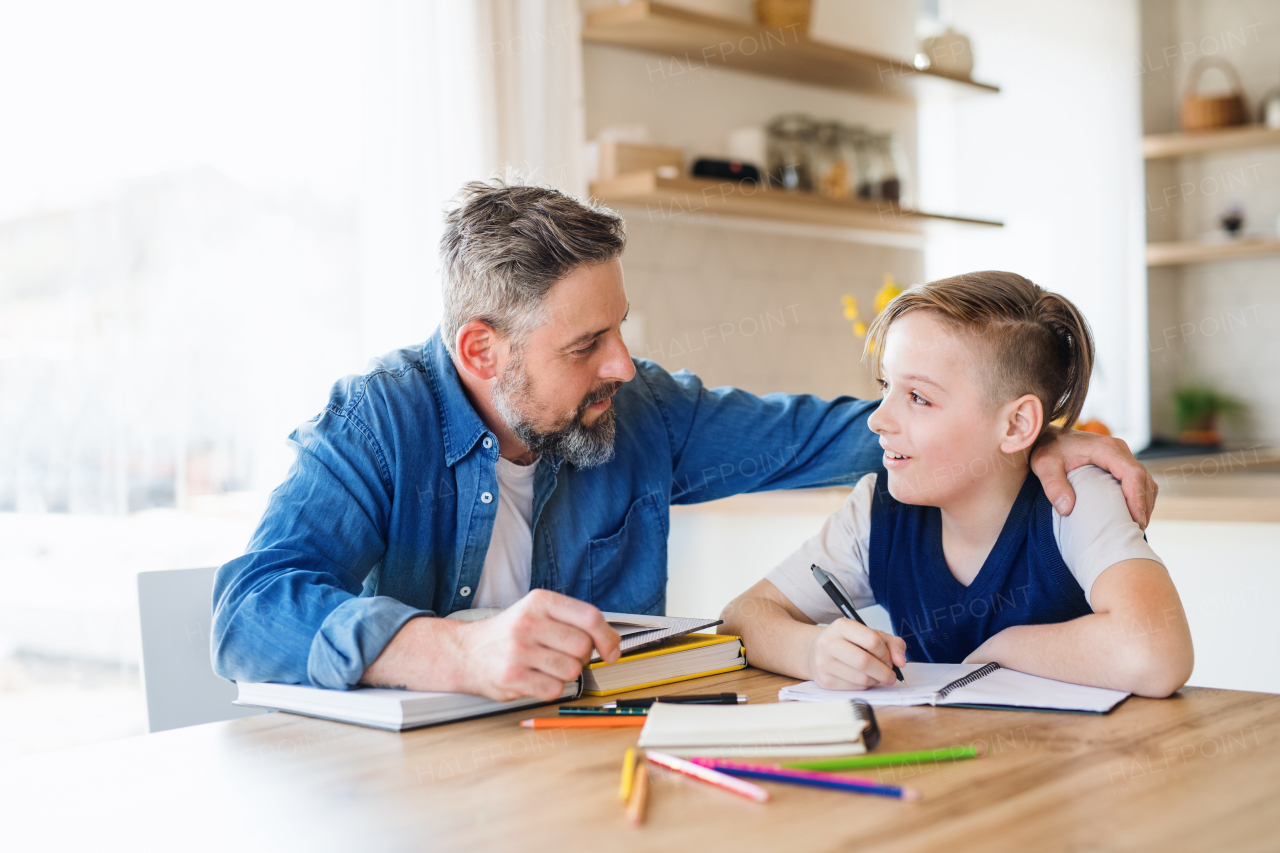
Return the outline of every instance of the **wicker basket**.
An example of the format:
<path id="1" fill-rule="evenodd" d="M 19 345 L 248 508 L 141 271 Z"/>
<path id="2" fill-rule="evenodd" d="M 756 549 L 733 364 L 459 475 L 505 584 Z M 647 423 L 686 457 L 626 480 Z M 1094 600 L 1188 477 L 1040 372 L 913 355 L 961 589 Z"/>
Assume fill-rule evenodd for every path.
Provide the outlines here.
<path id="1" fill-rule="evenodd" d="M 812 0 L 756 0 L 755 11 L 757 21 L 765 27 L 780 29 L 795 27 L 798 33 L 804 35 L 808 33 L 812 9 Z"/>
<path id="2" fill-rule="evenodd" d="M 1194 63 L 1188 73 L 1181 109 L 1181 121 L 1183 129 L 1190 131 L 1225 127 L 1248 123 L 1248 113 L 1239 76 L 1233 66 L 1224 59 L 1216 57 L 1202 57 Z M 1196 91 L 1204 71 L 1211 67 L 1217 67 L 1227 75 L 1233 87 L 1231 93 L 1223 96 L 1202 97 Z"/>

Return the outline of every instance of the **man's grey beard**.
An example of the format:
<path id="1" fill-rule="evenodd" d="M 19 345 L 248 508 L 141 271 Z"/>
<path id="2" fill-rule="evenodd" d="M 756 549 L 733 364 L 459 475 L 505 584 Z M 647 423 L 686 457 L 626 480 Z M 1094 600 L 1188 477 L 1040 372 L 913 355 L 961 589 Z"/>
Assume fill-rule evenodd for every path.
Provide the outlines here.
<path id="1" fill-rule="evenodd" d="M 584 417 L 585 409 L 592 404 L 612 397 L 622 382 L 608 382 L 586 396 L 569 422 L 550 431 L 539 431 L 529 419 L 524 410 L 534 404 L 530 401 L 532 382 L 525 369 L 523 359 L 516 353 L 507 368 L 494 384 L 492 398 L 496 409 L 512 432 L 539 456 L 546 454 L 558 455 L 578 468 L 591 468 L 609 461 L 614 455 L 615 413 L 612 405 L 591 424 L 585 424 Z"/>

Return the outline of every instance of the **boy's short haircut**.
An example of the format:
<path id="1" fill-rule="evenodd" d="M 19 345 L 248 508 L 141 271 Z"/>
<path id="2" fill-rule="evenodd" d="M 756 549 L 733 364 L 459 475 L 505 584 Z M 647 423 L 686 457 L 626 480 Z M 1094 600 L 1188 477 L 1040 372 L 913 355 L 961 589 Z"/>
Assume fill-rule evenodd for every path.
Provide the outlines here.
<path id="1" fill-rule="evenodd" d="M 928 311 L 978 342 L 974 352 L 985 362 L 984 379 L 992 404 L 999 406 L 1030 393 L 1039 398 L 1045 410 L 1045 424 L 1059 422 L 1068 429 L 1077 421 L 1087 394 L 1096 352 L 1088 322 L 1070 301 L 1014 273 L 983 270 L 912 287 L 891 301 L 870 326 L 863 356 L 879 377 L 886 335 L 893 322 L 912 311 Z"/>

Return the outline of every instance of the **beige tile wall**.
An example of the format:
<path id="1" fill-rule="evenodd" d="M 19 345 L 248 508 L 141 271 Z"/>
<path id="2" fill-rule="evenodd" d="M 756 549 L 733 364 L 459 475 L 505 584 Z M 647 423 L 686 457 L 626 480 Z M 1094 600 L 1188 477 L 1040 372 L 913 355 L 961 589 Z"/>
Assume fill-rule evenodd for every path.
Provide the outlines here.
<path id="1" fill-rule="evenodd" d="M 735 231 L 675 221 L 649 222 L 643 212 L 627 210 L 629 242 L 623 261 L 632 309 L 628 342 L 636 356 L 651 358 L 670 370 L 690 369 L 710 385 L 731 384 L 759 394 L 777 391 L 814 393 L 827 397 L 843 394 L 874 395 L 869 374 L 859 361 L 862 343 L 844 317 L 841 297 L 853 294 L 868 322 L 874 310 L 874 296 L 887 272 L 906 285 L 921 280 L 923 259 L 919 250 L 858 244 L 821 238 Z"/>

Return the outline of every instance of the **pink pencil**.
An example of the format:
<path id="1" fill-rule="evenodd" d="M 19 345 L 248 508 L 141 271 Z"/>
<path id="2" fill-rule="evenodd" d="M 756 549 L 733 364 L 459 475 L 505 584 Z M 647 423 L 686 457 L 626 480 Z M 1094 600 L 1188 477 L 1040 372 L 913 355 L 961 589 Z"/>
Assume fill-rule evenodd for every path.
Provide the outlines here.
<path id="1" fill-rule="evenodd" d="M 698 779 L 761 803 L 766 802 L 770 799 L 770 793 L 765 789 L 757 785 L 668 754 L 649 750 L 644 753 L 649 761 L 664 767 Z"/>
<path id="2" fill-rule="evenodd" d="M 885 785 L 876 780 L 833 773 L 785 768 L 779 765 L 768 765 L 711 758 L 693 758 L 692 763 L 703 768 L 714 769 L 738 776 L 860 793 L 872 794 L 909 800 L 920 800 L 920 792 L 908 787 Z"/>

